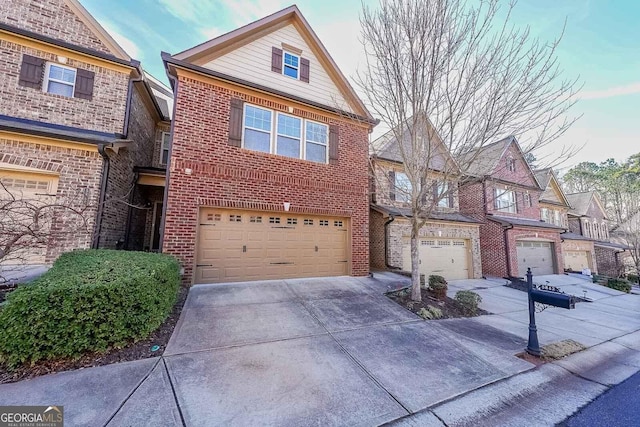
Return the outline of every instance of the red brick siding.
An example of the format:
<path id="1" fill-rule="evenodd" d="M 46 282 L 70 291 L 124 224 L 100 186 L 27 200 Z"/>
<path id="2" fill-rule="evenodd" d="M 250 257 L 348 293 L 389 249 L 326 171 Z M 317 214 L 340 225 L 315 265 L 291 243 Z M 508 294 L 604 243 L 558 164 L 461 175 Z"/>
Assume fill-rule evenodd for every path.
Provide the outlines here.
<path id="1" fill-rule="evenodd" d="M 93 98 L 90 100 L 50 94 L 41 90 L 18 85 L 19 75 L 23 53 L 56 62 L 56 55 L 43 51 L 37 50 L 2 40 L 0 44 L 2 55 L 0 59 L 0 73 L 3 77 L 0 81 L 0 96 L 2 100 L 0 107 L 0 114 L 61 125 L 112 133 L 121 133 L 123 129 L 129 75 L 71 59 L 67 60 L 67 66 L 89 70 L 95 73 Z"/>
<path id="2" fill-rule="evenodd" d="M 515 144 L 511 144 L 502 157 L 491 175 L 494 178 L 530 187 L 537 187 L 538 183 L 532 175 L 521 154 L 518 150 Z M 516 160 L 516 164 L 515 171 L 510 171 L 507 166 L 507 160 L 510 157 Z"/>
<path id="3" fill-rule="evenodd" d="M 282 202 L 291 202 L 291 211 L 350 216 L 351 230 L 351 275 L 368 275 L 369 267 L 368 130 L 346 120 L 304 112 L 296 108 L 292 114 L 339 126 L 339 160 L 334 164 L 321 164 L 250 151 L 227 145 L 230 103 L 231 97 L 242 97 L 251 103 L 286 112 L 288 105 L 245 95 L 218 86 L 180 77 L 175 118 L 170 178 L 163 244 L 163 251 L 177 256 L 185 268 L 184 283 L 191 283 L 193 274 L 198 210 L 200 206 L 232 206 L 244 208 L 282 209 Z M 185 169 L 192 169 L 192 175 L 185 174 Z"/>
<path id="4" fill-rule="evenodd" d="M 0 22 L 77 45 L 105 53 L 112 54 L 108 49 L 70 9 L 65 5 L 63 0 L 1 0 L 0 5 Z"/>
<path id="5" fill-rule="evenodd" d="M 95 224 L 100 187 L 102 165 L 103 161 L 98 153 L 79 149 L 63 148 L 4 139 L 0 139 L 0 165 L 7 164 L 33 168 L 56 172 L 59 176 L 56 202 L 78 209 L 86 209 L 83 215 L 87 227 L 74 215 L 69 215 L 67 211 L 61 211 L 60 215 L 55 218 L 51 230 L 51 240 L 47 249 L 46 262 L 53 262 L 61 253 L 75 249 L 90 247 Z"/>
<path id="6" fill-rule="evenodd" d="M 621 254 L 616 254 L 617 250 L 596 246 L 595 249 L 596 261 L 598 273 L 604 275 L 612 277 L 619 277 L 624 271 L 624 266 L 620 259 Z"/>

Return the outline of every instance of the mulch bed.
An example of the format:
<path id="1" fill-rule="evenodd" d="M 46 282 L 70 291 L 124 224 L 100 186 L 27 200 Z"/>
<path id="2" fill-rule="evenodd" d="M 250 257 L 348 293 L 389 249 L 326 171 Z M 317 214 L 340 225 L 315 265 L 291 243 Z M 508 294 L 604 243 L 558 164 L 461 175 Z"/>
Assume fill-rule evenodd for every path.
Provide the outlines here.
<path id="1" fill-rule="evenodd" d="M 400 290 L 386 294 L 389 298 L 416 314 L 423 308 L 430 306 L 438 307 L 443 313 L 442 319 L 452 318 L 475 317 L 481 315 L 491 314 L 483 309 L 478 309 L 475 315 L 468 315 L 463 309 L 453 298 L 446 297 L 440 301 L 434 293 L 430 290 L 422 288 L 422 301 L 416 302 L 411 300 L 410 290 L 408 291 Z"/>
<path id="2" fill-rule="evenodd" d="M 177 301 L 168 317 L 158 329 L 148 338 L 128 345 L 122 348 L 112 348 L 102 353 L 92 353 L 86 354 L 77 359 L 66 359 L 50 361 L 41 361 L 32 366 L 24 366 L 11 371 L 6 366 L 0 365 L 0 384 L 14 382 L 58 372 L 106 365 L 114 363 L 138 360 L 162 355 L 172 333 L 179 318 L 188 293 L 188 288 L 180 287 Z M 158 344 L 159 350 L 152 352 L 151 347 Z"/>

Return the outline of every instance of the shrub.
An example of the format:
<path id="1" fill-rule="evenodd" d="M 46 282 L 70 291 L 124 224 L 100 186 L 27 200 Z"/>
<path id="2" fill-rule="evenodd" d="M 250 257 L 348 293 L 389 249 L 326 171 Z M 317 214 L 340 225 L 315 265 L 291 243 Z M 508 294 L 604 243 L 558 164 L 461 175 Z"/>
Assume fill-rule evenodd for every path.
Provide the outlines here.
<path id="1" fill-rule="evenodd" d="M 417 314 L 421 317 L 426 320 L 433 320 L 442 318 L 443 315 L 442 310 L 436 307 L 428 305 L 425 309 L 424 307 L 419 310 Z"/>
<path id="2" fill-rule="evenodd" d="M 433 286 L 435 284 L 445 284 L 446 286 L 447 282 L 446 279 L 444 277 L 437 275 L 430 275 L 429 278 L 429 286 Z"/>
<path id="3" fill-rule="evenodd" d="M 77 357 L 87 351 L 103 351 L 112 346 L 117 347 L 122 346 L 133 340 L 143 339 L 160 326 L 170 312 L 176 300 L 179 286 L 179 264 L 174 258 L 160 254 L 106 250 L 83 250 L 63 254 L 48 272 L 27 286 L 21 286 L 8 296 L 6 305 L 0 312 L 0 358 L 10 366 L 14 367 L 22 363 L 65 357 Z"/>
<path id="4" fill-rule="evenodd" d="M 479 304 L 482 300 L 481 296 L 476 293 L 471 291 L 463 290 L 456 293 L 454 298 L 455 300 L 463 310 L 465 314 L 470 315 L 476 315 L 478 308 Z"/>
<path id="5" fill-rule="evenodd" d="M 606 286 L 613 289 L 624 292 L 629 293 L 630 293 L 631 289 L 631 285 L 628 281 L 624 279 L 620 279 L 610 278 L 607 282 Z"/>
<path id="6" fill-rule="evenodd" d="M 627 280 L 632 283 L 638 283 L 638 274 L 633 273 L 629 273 L 627 276 Z"/>
<path id="7" fill-rule="evenodd" d="M 429 275 L 429 287 L 433 292 L 436 298 L 441 299 L 446 298 L 446 294 L 448 289 L 448 285 L 446 281 L 442 276 L 434 275 Z"/>

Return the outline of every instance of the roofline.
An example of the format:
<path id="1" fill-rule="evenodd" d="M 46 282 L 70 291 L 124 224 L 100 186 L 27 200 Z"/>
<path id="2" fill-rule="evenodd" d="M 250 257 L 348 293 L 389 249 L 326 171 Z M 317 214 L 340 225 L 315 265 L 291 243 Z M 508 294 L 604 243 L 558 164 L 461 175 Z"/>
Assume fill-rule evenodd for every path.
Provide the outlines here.
<path id="1" fill-rule="evenodd" d="M 457 214 L 464 217 L 469 219 L 471 221 L 457 221 L 453 219 L 446 219 L 434 218 L 430 216 L 423 218 L 428 221 L 444 222 L 460 224 L 470 224 L 467 226 L 479 226 L 483 223 L 475 219 L 459 212 L 448 212 L 452 214 Z M 410 218 L 412 215 L 404 215 L 400 213 L 394 213 L 388 208 L 382 205 L 374 203 L 370 203 L 370 208 L 384 215 L 385 218 L 390 216 L 395 217 Z M 438 214 L 438 212 L 432 212 L 432 214 Z M 442 212 L 442 214 L 447 214 L 446 212 Z"/>
<path id="2" fill-rule="evenodd" d="M 551 183 L 551 179 L 555 180 L 556 184 L 560 191 L 562 197 L 565 203 L 564 205 L 570 209 L 572 208 L 571 204 L 570 204 L 562 187 L 552 167 L 544 168 L 533 171 L 534 175 L 540 173 L 551 173 L 551 177 L 548 182 Z M 559 205 L 557 202 L 547 201 L 543 202 L 553 204 Z M 546 191 L 545 187 L 542 191 Z M 547 188 L 549 185 L 547 183 Z M 539 201 L 543 201 L 542 199 Z"/>
<path id="3" fill-rule="evenodd" d="M 239 39 L 249 33 L 289 19 L 297 19 L 308 33 L 315 45 L 336 73 L 339 80 L 338 86 L 343 85 L 342 89 L 348 91 L 350 96 L 357 105 L 364 113 L 370 121 L 375 120 L 365 105 L 333 59 L 321 41 L 295 4 L 286 8 L 260 19 L 191 48 L 178 53 L 174 55 L 175 59 L 185 61 L 193 57 L 218 46 L 222 44 L 229 43 L 233 40 Z"/>
<path id="4" fill-rule="evenodd" d="M 373 127 L 379 123 L 379 120 L 361 116 L 303 98 L 261 85 L 196 65 L 177 59 L 166 52 L 161 52 L 161 56 L 168 74 L 174 77 L 178 77 L 172 71 L 168 64 L 207 76 L 226 81 L 283 98 L 292 100 L 333 113 L 341 115 L 367 123 Z"/>
<path id="5" fill-rule="evenodd" d="M 140 65 L 139 61 L 132 59 L 127 61 L 118 57 L 67 42 L 20 28 L 1 22 L 0 23 L 0 31 L 16 34 L 20 36 L 28 38 L 52 45 L 84 54 L 90 56 L 114 63 L 138 69 Z"/>
<path id="6" fill-rule="evenodd" d="M 485 217 L 489 220 L 499 223 L 504 226 L 507 224 L 512 228 L 515 227 L 540 228 L 555 230 L 567 230 L 567 228 L 557 226 L 541 221 L 539 226 L 536 222 L 536 224 L 515 224 L 508 222 L 509 218 L 503 217 L 498 218 L 490 214 Z M 526 218 L 514 218 L 514 220 L 530 220 L 532 219 Z M 501 218 L 507 218 L 504 220 Z"/>

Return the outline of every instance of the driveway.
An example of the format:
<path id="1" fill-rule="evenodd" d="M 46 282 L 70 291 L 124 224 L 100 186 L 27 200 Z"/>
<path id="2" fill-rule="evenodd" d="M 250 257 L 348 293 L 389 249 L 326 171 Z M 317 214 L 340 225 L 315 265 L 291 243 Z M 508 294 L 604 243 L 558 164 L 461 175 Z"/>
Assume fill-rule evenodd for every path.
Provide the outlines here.
<path id="1" fill-rule="evenodd" d="M 163 357 L 62 373 L 0 386 L 0 405 L 57 404 L 65 406 L 66 425 L 180 425 L 195 426 L 228 425 L 379 425 L 417 412 L 416 425 L 439 425 L 460 415 L 462 408 L 449 408 L 454 402 L 472 399 L 489 385 L 506 388 L 503 400 L 514 396 L 503 379 L 524 378 L 534 366 L 514 356 L 526 346 L 527 326 L 526 293 L 503 287 L 503 281 L 469 280 L 450 282 L 450 294 L 462 289 L 473 289 L 483 296 L 482 307 L 497 314 L 474 318 L 424 322 L 382 295 L 407 283 L 404 277 L 382 272 L 373 278 L 339 277 L 196 286 L 191 289 L 178 323 Z M 615 296 L 579 304 L 577 310 L 548 310 L 538 315 L 540 341 L 544 343 L 572 338 L 594 348 L 592 356 L 606 361 L 635 342 L 640 324 L 638 298 L 634 295 Z M 569 413 L 588 402 L 584 377 L 602 383 L 618 381 L 634 373 L 635 365 L 624 364 L 615 372 L 616 378 L 607 378 L 597 370 L 588 370 L 579 357 L 559 365 L 568 370 L 579 372 L 581 377 L 566 383 L 567 392 L 579 396 L 567 403 Z"/>

